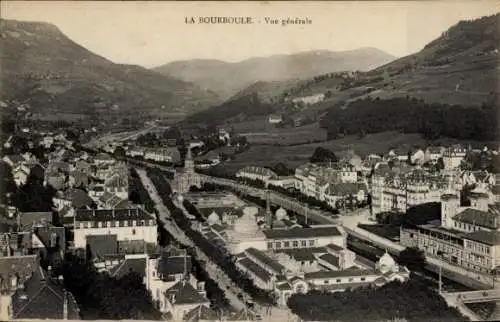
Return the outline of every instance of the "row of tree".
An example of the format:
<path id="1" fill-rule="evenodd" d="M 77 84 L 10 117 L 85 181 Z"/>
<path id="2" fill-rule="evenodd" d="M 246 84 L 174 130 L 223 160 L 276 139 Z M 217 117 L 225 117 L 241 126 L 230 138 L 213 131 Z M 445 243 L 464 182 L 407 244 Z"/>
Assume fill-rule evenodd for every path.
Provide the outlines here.
<path id="1" fill-rule="evenodd" d="M 169 210 L 172 217 L 176 223 L 197 246 L 204 253 L 209 257 L 211 261 L 221 267 L 230 278 L 235 283 L 247 293 L 249 294 L 257 301 L 264 304 L 274 304 L 274 299 L 270 293 L 255 286 L 255 284 L 239 270 L 235 266 L 233 258 L 226 249 L 217 246 L 209 241 L 199 232 L 191 228 L 191 222 L 185 216 L 182 210 L 175 206 L 170 197 L 171 193 L 171 187 L 161 171 L 157 169 L 149 169 L 148 174 L 160 195 L 165 205 Z"/>
<path id="2" fill-rule="evenodd" d="M 330 138 L 336 138 L 340 135 L 366 133 L 375 133 L 387 131 L 400 131 L 406 133 L 421 133 L 428 139 L 432 140 L 442 136 L 460 139 L 493 141 L 497 138 L 498 132 L 497 103 L 484 104 L 482 108 L 473 108 L 456 105 L 450 105 L 435 103 L 429 104 L 414 98 L 396 98 L 384 100 L 369 98 L 360 99 L 349 104 L 348 108 L 332 107 L 320 123 L 323 128 L 327 129 Z"/>
<path id="3" fill-rule="evenodd" d="M 456 308 L 450 308 L 442 297 L 423 281 L 411 278 L 407 283 L 392 282 L 379 288 L 367 287 L 349 291 L 332 293 L 326 292 L 312 291 L 306 294 L 293 294 L 288 301 L 288 307 L 303 320 L 316 321 L 363 321 L 368 319 L 375 321 L 388 321 L 399 318 L 409 321 L 450 321 L 465 320 Z"/>

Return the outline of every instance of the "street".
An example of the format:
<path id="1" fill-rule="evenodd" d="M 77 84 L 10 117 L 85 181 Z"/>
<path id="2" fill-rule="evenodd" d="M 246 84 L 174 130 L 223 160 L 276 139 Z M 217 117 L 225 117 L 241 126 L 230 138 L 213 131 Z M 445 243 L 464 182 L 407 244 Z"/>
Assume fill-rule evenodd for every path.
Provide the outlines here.
<path id="1" fill-rule="evenodd" d="M 187 237 L 183 231 L 179 229 L 173 220 L 166 220 L 170 213 L 164 204 L 151 180 L 147 175 L 146 171 L 140 168 L 136 168 L 138 174 L 143 184 L 153 201 L 166 230 L 178 241 L 185 245 L 193 247 L 196 251 L 197 259 L 206 263 L 204 268 L 211 278 L 218 283 L 220 287 L 224 292 L 231 305 L 237 310 L 241 310 L 246 309 L 245 301 L 252 298 L 242 290 L 235 284 L 231 280 L 220 267 L 214 263 Z M 264 314 L 267 308 L 261 307 L 255 302 L 254 311 L 259 312 L 262 317 L 262 321 L 267 321 L 272 322 L 276 321 L 283 322 L 297 321 L 300 319 L 288 310 L 290 309 L 273 307 L 270 309 L 269 314 Z M 178 200 L 173 200 L 175 205 L 186 213 L 185 208 L 176 201 Z M 238 298 L 237 294 L 243 294 L 243 299 Z"/>

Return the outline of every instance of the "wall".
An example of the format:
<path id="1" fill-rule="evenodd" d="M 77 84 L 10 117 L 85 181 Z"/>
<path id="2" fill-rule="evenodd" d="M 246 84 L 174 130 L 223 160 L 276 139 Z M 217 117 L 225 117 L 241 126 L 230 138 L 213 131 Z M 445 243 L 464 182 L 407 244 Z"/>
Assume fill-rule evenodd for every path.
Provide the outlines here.
<path id="1" fill-rule="evenodd" d="M 88 228 L 84 228 L 74 227 L 74 239 L 75 247 L 80 248 L 86 248 L 86 236 L 93 235 L 101 235 L 116 234 L 119 241 L 130 240 L 143 240 L 149 243 L 157 243 L 157 229 L 156 224 L 152 226 L 119 227 Z M 131 232 L 135 229 L 135 235 Z M 76 225 L 80 224 L 77 221 Z"/>

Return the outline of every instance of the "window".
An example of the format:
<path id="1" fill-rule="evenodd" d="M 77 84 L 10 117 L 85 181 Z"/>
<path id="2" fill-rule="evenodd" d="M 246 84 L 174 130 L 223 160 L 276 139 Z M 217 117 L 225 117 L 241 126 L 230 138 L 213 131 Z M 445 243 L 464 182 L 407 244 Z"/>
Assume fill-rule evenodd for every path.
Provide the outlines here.
<path id="1" fill-rule="evenodd" d="M 273 247 L 273 243 L 272 242 L 268 242 L 268 247 L 267 245 L 268 249 L 272 249 Z"/>
<path id="2" fill-rule="evenodd" d="M 328 284 L 330 282 L 328 280 L 324 280 L 324 284 Z"/>
<path id="3" fill-rule="evenodd" d="M 365 281 L 367 279 L 365 277 L 361 277 L 361 281 Z"/>
<path id="4" fill-rule="evenodd" d="M 353 278 L 349 278 L 348 281 L 351 282 L 353 281 Z"/>
<path id="5" fill-rule="evenodd" d="M 302 240 L 301 242 L 301 246 L 303 247 L 307 247 L 307 241 L 306 240 Z"/>
<path id="6" fill-rule="evenodd" d="M 132 235 L 135 235 L 136 234 L 136 230 L 134 229 L 132 229 Z"/>
<path id="7" fill-rule="evenodd" d="M 341 283 L 341 279 L 337 279 L 336 282 L 337 283 Z"/>
<path id="8" fill-rule="evenodd" d="M 281 242 L 276 242 L 276 248 L 281 248 Z"/>
<path id="9" fill-rule="evenodd" d="M 298 247 L 298 241 L 293 241 L 293 247 Z"/>
<path id="10" fill-rule="evenodd" d="M 289 241 L 285 241 L 284 244 L 284 248 L 289 248 L 290 246 L 290 242 Z"/>

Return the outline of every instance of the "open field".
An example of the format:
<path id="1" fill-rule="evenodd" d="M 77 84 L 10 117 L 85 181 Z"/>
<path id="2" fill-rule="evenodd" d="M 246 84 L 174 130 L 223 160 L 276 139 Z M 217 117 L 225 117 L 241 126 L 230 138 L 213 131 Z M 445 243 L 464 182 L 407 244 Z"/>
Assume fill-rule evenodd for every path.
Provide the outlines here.
<path id="1" fill-rule="evenodd" d="M 246 137 L 251 144 L 272 144 L 287 145 L 302 144 L 320 141 L 325 141 L 327 138 L 327 133 L 325 129 L 320 128 L 318 123 L 295 128 L 280 128 L 270 127 L 261 131 L 255 130 L 239 133 Z"/>
<path id="2" fill-rule="evenodd" d="M 418 134 L 412 134 L 393 132 L 382 132 L 384 133 L 369 134 L 360 139 L 356 134 L 339 139 L 315 143 L 287 146 L 263 145 L 254 144 L 246 151 L 236 156 L 235 160 L 223 164 L 230 171 L 235 171 L 247 165 L 268 166 L 272 166 L 278 163 L 283 163 L 289 167 L 294 168 L 308 161 L 317 147 L 322 147 L 333 151 L 338 157 L 342 157 L 350 149 L 354 150 L 360 157 L 364 157 L 372 153 L 381 154 L 388 152 L 390 148 L 396 147 L 403 150 L 419 147 L 425 148 L 428 142 Z M 446 138 L 442 138 L 432 143 L 435 144 L 449 145 L 458 143 L 465 144 L 471 143 L 474 146 L 480 146 L 484 143 Z"/>

